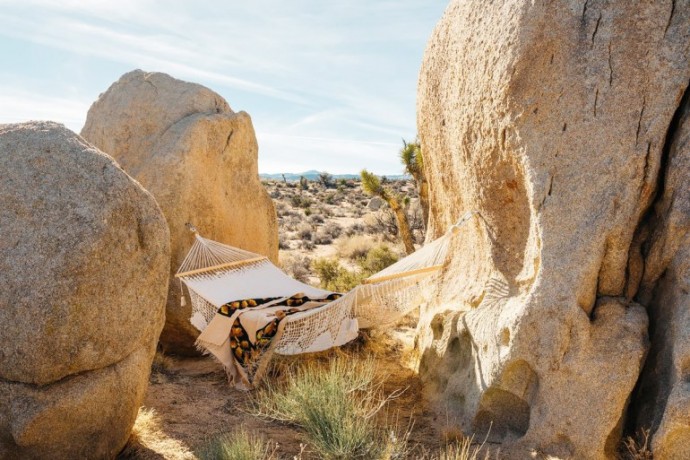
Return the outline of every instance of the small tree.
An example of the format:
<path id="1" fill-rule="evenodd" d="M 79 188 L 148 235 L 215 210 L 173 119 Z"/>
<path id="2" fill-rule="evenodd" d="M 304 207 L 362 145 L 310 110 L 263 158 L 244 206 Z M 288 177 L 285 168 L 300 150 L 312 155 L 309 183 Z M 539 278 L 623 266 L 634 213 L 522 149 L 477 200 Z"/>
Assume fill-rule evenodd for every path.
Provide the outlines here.
<path id="1" fill-rule="evenodd" d="M 425 228 L 428 224 L 429 212 L 429 194 L 428 183 L 424 171 L 424 162 L 420 142 L 416 140 L 412 142 L 406 142 L 403 138 L 403 146 L 400 152 L 400 158 L 402 163 L 405 167 L 405 171 L 412 176 L 419 195 L 423 216 L 424 224 Z"/>
<path id="2" fill-rule="evenodd" d="M 386 201 L 396 216 L 401 237 L 407 254 L 411 254 L 415 251 L 414 242 L 409 226 L 406 213 L 398 198 L 392 194 L 389 190 L 384 187 L 378 177 L 366 170 L 361 170 L 362 187 L 363 191 L 370 195 L 379 197 Z"/>

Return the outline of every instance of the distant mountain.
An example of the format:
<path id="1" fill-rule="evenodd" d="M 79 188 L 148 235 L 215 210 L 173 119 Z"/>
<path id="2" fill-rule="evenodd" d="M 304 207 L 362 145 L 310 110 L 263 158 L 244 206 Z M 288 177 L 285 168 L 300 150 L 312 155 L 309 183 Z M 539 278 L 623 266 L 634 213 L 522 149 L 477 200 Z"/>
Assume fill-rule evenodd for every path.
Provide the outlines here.
<path id="1" fill-rule="evenodd" d="M 260 179 L 283 180 L 283 175 L 286 180 L 292 182 L 299 181 L 300 177 L 304 176 L 308 180 L 314 181 L 318 180 L 320 172 L 316 170 L 311 170 L 301 173 L 286 173 L 264 174 L 259 174 Z M 357 174 L 332 174 L 333 179 L 359 179 L 361 175 Z M 411 176 L 403 175 L 385 175 L 389 179 L 396 180 L 409 179 Z"/>

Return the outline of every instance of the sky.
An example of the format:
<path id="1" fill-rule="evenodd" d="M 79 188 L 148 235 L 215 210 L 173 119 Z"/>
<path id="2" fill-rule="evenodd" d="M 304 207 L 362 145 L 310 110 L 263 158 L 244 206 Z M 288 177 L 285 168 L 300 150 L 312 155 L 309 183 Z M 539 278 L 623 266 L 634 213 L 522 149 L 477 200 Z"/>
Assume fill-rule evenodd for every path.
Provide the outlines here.
<path id="1" fill-rule="evenodd" d="M 301 172 L 314 169 L 334 174 L 357 173 L 364 167 L 377 174 L 401 174 L 402 167 L 397 156 L 403 140 L 416 137 L 415 101 L 418 73 L 426 43 L 449 0 L 256 0 L 248 1 L 172 0 L 0 0 L 0 123 L 47 119 L 63 123 L 77 133 L 81 130 L 90 104 L 124 73 L 136 69 L 163 72 L 180 79 L 202 84 L 222 95 L 234 111 L 244 110 L 251 115 L 259 144 L 259 169 L 260 173 Z"/>

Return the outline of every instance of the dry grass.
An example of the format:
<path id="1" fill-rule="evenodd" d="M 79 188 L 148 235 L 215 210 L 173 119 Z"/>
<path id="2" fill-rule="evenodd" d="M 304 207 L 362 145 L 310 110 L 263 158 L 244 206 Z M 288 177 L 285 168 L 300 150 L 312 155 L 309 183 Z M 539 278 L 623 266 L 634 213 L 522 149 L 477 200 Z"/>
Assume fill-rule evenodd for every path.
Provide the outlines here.
<path id="1" fill-rule="evenodd" d="M 161 423 L 154 410 L 141 407 L 139 412 L 129 440 L 123 451 L 119 454 L 118 459 L 122 460 L 126 459 L 149 460 L 164 458 L 170 460 L 192 460 L 196 458 L 192 452 L 183 444 L 177 440 L 170 438 L 166 434 L 161 428 Z"/>
<path id="2" fill-rule="evenodd" d="M 255 395 L 256 415 L 273 420 L 295 425 L 304 430 L 306 443 L 322 458 L 330 460 L 361 459 L 401 459 L 407 457 L 407 430 L 402 430 L 395 424 L 381 427 L 377 423 L 377 415 L 394 395 L 384 396 L 380 382 L 376 381 L 374 360 L 370 358 L 360 359 L 339 356 L 325 364 L 316 360 L 305 361 L 292 370 L 288 369 L 284 384 L 265 383 L 264 388 Z"/>
<path id="3" fill-rule="evenodd" d="M 623 439 L 621 448 L 619 450 L 619 458 L 622 460 L 652 460 L 653 456 L 649 445 L 650 429 L 643 429 L 635 436 L 629 436 Z"/>
<path id="4" fill-rule="evenodd" d="M 477 446 L 473 446 L 473 438 L 468 438 L 466 437 L 458 441 L 448 445 L 440 451 L 437 457 L 433 457 L 433 460 L 478 460 L 482 459 L 489 460 L 489 455 L 488 451 L 481 457 L 481 452 L 484 447 L 484 444 Z"/>
<path id="5" fill-rule="evenodd" d="M 342 237 L 336 241 L 337 253 L 339 258 L 354 261 L 365 258 L 369 251 L 378 244 L 380 244 L 380 240 L 370 235 L 354 235 L 347 237 Z"/>
<path id="6" fill-rule="evenodd" d="M 277 444 L 265 441 L 259 436 L 251 434 L 243 427 L 232 432 L 220 434 L 212 438 L 202 447 L 198 450 L 197 455 L 200 460 L 274 460 L 278 458 L 276 452 L 278 448 Z"/>

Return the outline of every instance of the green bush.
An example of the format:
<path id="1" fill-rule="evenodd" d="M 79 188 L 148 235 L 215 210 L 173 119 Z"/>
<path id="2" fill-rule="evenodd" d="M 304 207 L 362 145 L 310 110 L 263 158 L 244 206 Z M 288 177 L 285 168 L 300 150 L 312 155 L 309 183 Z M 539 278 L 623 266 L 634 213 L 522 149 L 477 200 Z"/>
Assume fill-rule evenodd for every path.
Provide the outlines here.
<path id="1" fill-rule="evenodd" d="M 359 284 L 363 279 L 362 275 L 351 271 L 341 266 L 339 262 L 334 259 L 321 258 L 313 261 L 312 268 L 315 273 L 319 278 L 321 282 L 321 288 L 338 292 L 345 292 L 350 290 Z"/>
<path id="2" fill-rule="evenodd" d="M 375 416 L 385 405 L 386 399 L 382 393 L 380 384 L 375 381 L 375 369 L 373 360 L 355 360 L 339 357 L 324 366 L 315 361 L 304 362 L 296 370 L 288 371 L 284 385 L 277 386 L 267 383 L 255 396 L 256 415 L 296 425 L 304 430 L 310 446 L 319 454 L 319 458 L 330 460 L 361 459 L 395 459 L 399 446 L 390 444 L 398 440 L 406 441 L 406 437 L 398 437 L 377 426 Z"/>
<path id="3" fill-rule="evenodd" d="M 386 245 L 381 245 L 373 248 L 369 251 L 364 259 L 359 262 L 361 268 L 366 277 L 370 276 L 380 271 L 398 261 L 398 256 Z"/>
<path id="4" fill-rule="evenodd" d="M 341 266 L 340 262 L 336 259 L 325 259 L 327 258 L 316 259 L 312 264 L 312 269 L 321 282 L 321 288 L 338 292 L 345 292 L 350 290 L 357 286 L 366 278 L 384 269 L 398 260 L 397 255 L 386 245 L 381 245 L 371 248 L 365 257 L 357 260 L 359 270 L 353 271 Z"/>
<path id="5" fill-rule="evenodd" d="M 305 209 L 309 208 L 312 204 L 312 200 L 311 199 L 307 197 L 303 197 L 300 195 L 293 195 L 290 199 L 291 204 L 293 207 L 297 207 Z"/>

